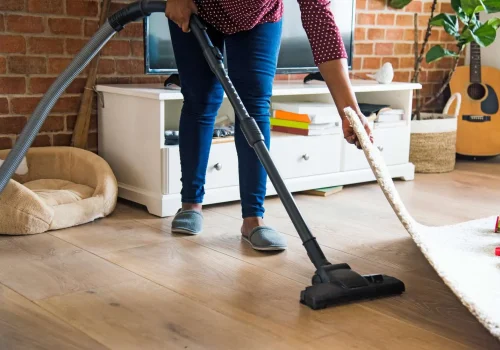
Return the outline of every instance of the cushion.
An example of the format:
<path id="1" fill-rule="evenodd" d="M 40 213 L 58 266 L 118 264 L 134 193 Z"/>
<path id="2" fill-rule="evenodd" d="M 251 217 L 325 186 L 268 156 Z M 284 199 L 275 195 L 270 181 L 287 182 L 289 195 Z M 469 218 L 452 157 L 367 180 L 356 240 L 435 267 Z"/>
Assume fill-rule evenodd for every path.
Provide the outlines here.
<path id="1" fill-rule="evenodd" d="M 26 155 L 27 163 L 27 171 L 16 172 L 5 189 L 0 195 L 0 234 L 34 234 L 83 224 L 108 215 L 113 211 L 116 205 L 118 189 L 116 179 L 109 166 L 102 158 L 91 152 L 76 148 L 68 147 L 44 147 L 40 148 L 31 148 Z M 0 159 L 4 159 L 10 150 L 2 150 L 0 154 Z"/>

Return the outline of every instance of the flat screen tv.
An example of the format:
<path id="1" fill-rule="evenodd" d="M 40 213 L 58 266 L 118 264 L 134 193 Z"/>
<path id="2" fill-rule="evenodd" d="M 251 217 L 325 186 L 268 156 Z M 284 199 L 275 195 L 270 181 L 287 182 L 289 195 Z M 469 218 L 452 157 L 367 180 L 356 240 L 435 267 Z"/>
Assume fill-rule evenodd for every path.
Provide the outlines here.
<path id="1" fill-rule="evenodd" d="M 313 57 L 310 45 L 302 25 L 299 6 L 297 0 L 284 0 L 283 30 L 277 70 L 277 74 L 310 73 L 319 71 L 314 63 Z M 167 19 L 163 13 L 155 13 L 144 19 L 144 25 L 145 73 L 167 75 L 176 74 L 177 70 L 170 37 Z M 348 54 L 348 64 L 351 69 L 352 62 L 354 26 L 355 0 L 331 0 L 331 8 L 340 31 Z"/>

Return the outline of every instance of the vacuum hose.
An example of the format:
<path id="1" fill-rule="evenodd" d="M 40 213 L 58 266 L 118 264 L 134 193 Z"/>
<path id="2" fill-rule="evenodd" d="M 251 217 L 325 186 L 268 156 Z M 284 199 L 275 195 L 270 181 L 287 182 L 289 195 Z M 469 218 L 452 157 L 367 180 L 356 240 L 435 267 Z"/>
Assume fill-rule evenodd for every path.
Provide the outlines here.
<path id="1" fill-rule="evenodd" d="M 21 133 L 17 141 L 0 168 L 0 192 L 1 194 L 8 183 L 28 151 L 51 110 L 61 95 L 71 83 L 83 70 L 108 41 L 118 32 L 122 30 L 128 23 L 141 19 L 155 12 L 165 12 L 166 1 L 157 1 L 143 0 L 131 4 L 112 15 L 108 19 L 75 57 L 70 64 L 51 86 L 40 101 Z"/>

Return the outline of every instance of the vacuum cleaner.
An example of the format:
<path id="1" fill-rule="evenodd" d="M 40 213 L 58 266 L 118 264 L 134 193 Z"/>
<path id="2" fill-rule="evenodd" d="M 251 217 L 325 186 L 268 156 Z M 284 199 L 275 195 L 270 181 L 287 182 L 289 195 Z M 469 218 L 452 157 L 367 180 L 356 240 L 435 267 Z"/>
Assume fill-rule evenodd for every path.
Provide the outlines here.
<path id="1" fill-rule="evenodd" d="M 361 275 L 351 269 L 348 264 L 331 264 L 326 258 L 303 218 L 291 194 L 288 190 L 266 147 L 263 136 L 256 122 L 248 113 L 226 72 L 221 52 L 212 44 L 207 32 L 207 26 L 194 14 L 190 21 L 190 29 L 201 46 L 204 55 L 211 69 L 221 83 L 240 123 L 242 131 L 249 144 L 256 152 L 303 243 L 308 255 L 316 270 L 312 279 L 312 286 L 307 287 L 301 292 L 300 302 L 315 310 L 342 303 L 401 294 L 406 290 L 403 282 L 393 277 L 381 274 Z M 0 168 L 0 194 L 4 189 L 30 147 L 52 108 L 60 96 L 65 90 L 109 40 L 129 23 L 139 20 L 156 12 L 165 12 L 166 1 L 143 0 L 135 2 L 111 15 L 48 90 L 39 103 L 20 135 L 15 145 Z"/>

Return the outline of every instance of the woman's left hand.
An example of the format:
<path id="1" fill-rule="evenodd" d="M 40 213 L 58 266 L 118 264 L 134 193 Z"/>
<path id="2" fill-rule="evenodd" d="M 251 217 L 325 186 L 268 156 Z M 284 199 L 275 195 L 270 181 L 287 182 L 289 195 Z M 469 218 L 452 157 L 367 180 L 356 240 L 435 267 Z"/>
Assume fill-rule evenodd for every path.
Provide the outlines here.
<path id="1" fill-rule="evenodd" d="M 350 124 L 349 120 L 345 116 L 342 119 L 342 127 L 345 139 L 348 143 L 356 145 L 357 148 L 360 149 L 362 148 L 357 136 L 353 128 Z M 369 136 L 371 142 L 373 143 L 373 138 L 372 131 L 368 122 L 365 116 L 360 113 L 357 113 L 364 127 L 366 132 Z"/>

